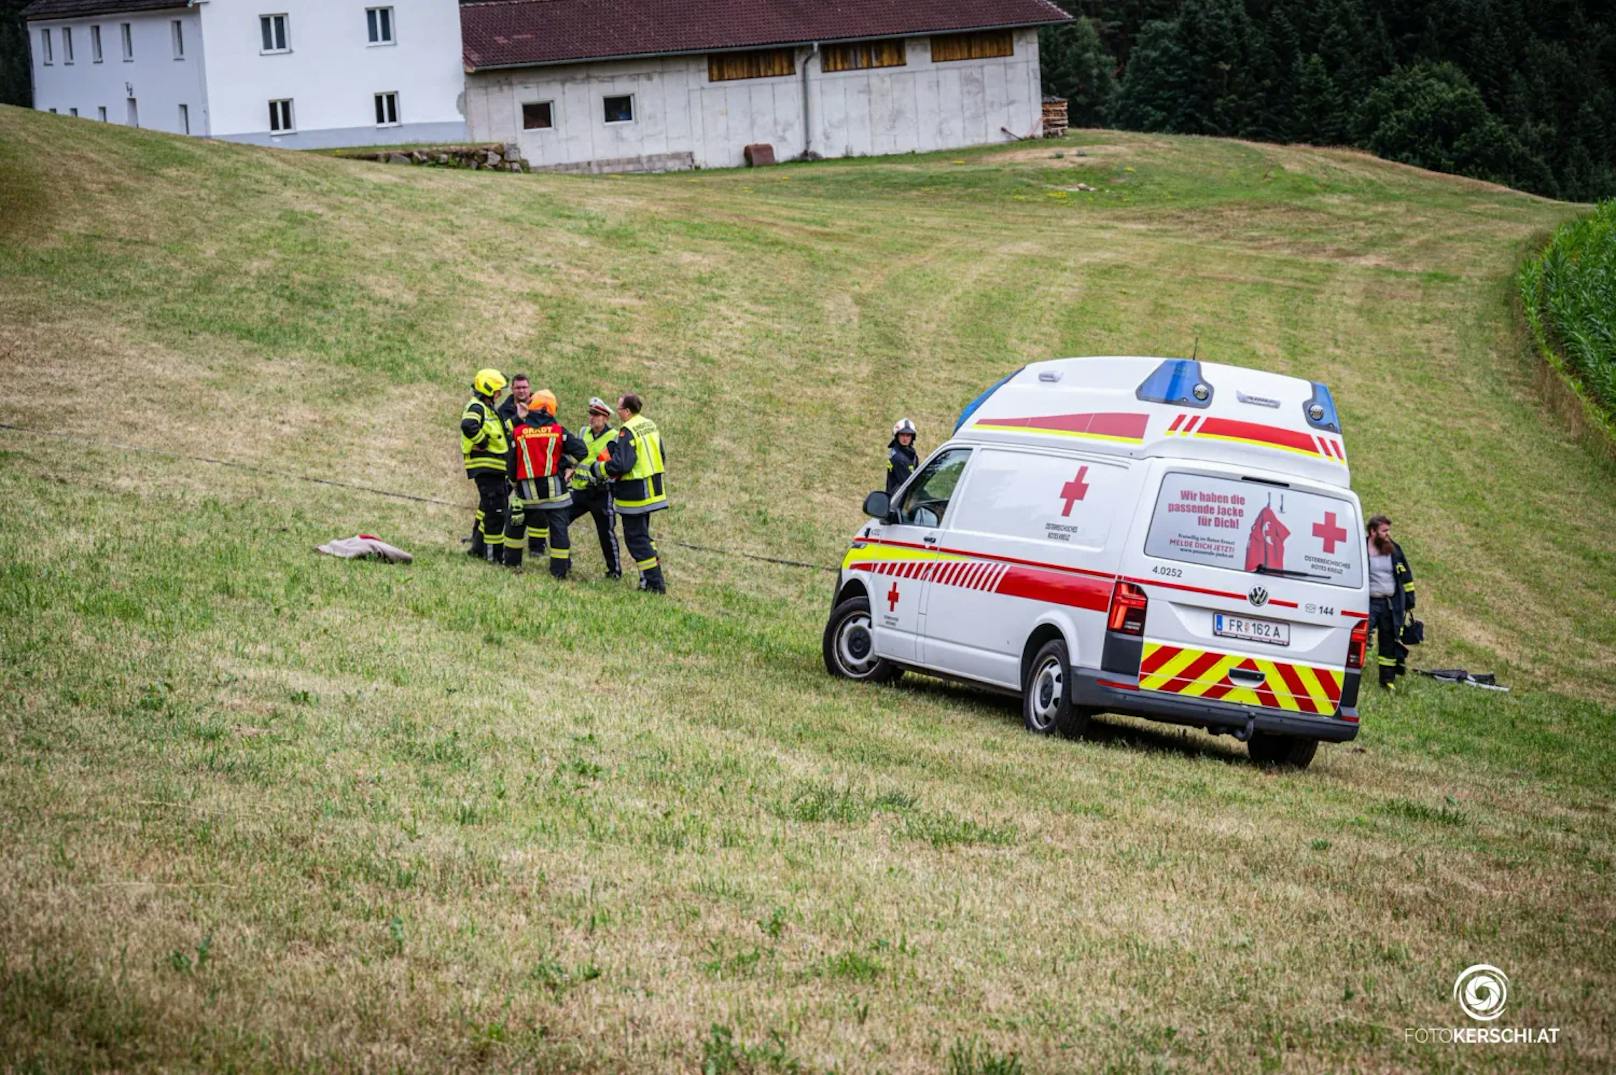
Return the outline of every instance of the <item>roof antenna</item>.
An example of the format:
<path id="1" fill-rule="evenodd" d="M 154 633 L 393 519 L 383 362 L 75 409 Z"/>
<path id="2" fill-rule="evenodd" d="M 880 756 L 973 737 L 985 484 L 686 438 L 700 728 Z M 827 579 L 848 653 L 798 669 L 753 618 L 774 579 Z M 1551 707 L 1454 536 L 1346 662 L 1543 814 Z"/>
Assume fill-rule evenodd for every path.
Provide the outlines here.
<path id="1" fill-rule="evenodd" d="M 1195 336 L 1191 359 L 1192 361 L 1196 361 L 1198 358 L 1198 332 Z"/>

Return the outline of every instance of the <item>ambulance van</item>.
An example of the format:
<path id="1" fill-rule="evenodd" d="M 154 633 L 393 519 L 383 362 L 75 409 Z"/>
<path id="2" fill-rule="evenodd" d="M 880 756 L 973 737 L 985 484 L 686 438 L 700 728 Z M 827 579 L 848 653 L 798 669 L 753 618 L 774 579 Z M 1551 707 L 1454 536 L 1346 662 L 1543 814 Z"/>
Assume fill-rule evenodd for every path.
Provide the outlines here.
<path id="1" fill-rule="evenodd" d="M 871 492 L 863 508 L 872 519 L 858 531 L 842 563 L 822 646 L 827 669 L 836 676 L 880 683 L 911 670 L 1019 693 L 1028 730 L 1078 736 L 1098 711 L 1126 714 L 1232 734 L 1261 762 L 1306 767 L 1320 742 L 1350 741 L 1358 732 L 1357 698 L 1367 645 L 1368 597 L 1363 525 L 1335 404 L 1324 384 L 1190 358 L 1092 357 L 1032 363 L 990 388 L 968 407 L 948 439 L 893 496 Z"/>

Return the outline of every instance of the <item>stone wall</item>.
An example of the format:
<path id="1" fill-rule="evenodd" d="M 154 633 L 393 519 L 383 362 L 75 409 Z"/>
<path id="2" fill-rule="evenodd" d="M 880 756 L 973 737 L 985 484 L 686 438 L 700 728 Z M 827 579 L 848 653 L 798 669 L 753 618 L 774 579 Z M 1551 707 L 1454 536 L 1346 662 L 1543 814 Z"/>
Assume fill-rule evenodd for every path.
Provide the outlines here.
<path id="1" fill-rule="evenodd" d="M 386 163 L 514 172 L 525 172 L 530 170 L 528 162 L 521 157 L 519 148 L 513 143 L 486 143 L 467 145 L 446 145 L 417 148 L 402 148 L 338 153 L 343 158 Z"/>

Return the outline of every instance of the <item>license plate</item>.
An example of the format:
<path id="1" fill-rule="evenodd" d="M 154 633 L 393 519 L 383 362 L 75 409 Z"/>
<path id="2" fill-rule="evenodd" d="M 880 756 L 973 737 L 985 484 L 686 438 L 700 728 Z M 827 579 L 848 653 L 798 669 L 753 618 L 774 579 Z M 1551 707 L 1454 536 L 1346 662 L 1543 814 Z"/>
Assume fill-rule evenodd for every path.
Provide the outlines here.
<path id="1" fill-rule="evenodd" d="M 1290 625 L 1283 623 L 1215 612 L 1214 631 L 1215 635 L 1280 646 L 1288 646 L 1290 639 Z"/>

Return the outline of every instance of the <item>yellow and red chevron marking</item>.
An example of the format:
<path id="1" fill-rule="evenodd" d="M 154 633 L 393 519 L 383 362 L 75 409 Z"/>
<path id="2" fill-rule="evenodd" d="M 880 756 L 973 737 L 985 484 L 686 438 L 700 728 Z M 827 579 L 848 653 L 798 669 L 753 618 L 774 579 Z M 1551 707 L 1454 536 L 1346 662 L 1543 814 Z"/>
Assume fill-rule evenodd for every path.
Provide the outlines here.
<path id="1" fill-rule="evenodd" d="M 1334 715 L 1339 705 L 1345 675 L 1341 670 L 1146 641 L 1143 649 L 1139 682 L 1140 689 L 1318 715 Z M 1234 680 L 1229 673 L 1236 671 L 1262 674 L 1262 680 L 1248 683 Z"/>
<path id="2" fill-rule="evenodd" d="M 851 548 L 843 560 L 843 570 L 861 570 L 883 575 L 932 581 L 944 585 L 993 592 L 1010 568 L 1008 564 L 982 562 L 958 554 L 884 546 L 879 548 Z"/>
<path id="3" fill-rule="evenodd" d="M 1180 412 L 1166 430 L 1166 435 L 1211 439 L 1246 444 L 1324 458 L 1328 461 L 1346 464 L 1344 444 L 1337 438 L 1269 425 L 1219 417 L 1204 417 Z"/>

